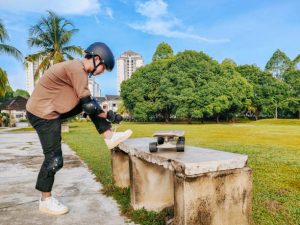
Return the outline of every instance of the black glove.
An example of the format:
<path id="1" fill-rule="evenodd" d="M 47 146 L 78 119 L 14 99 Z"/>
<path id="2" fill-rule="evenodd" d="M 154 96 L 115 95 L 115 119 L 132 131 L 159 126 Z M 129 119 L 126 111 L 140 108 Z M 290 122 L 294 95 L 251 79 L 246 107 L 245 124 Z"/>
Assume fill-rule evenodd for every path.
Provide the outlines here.
<path id="1" fill-rule="evenodd" d="M 115 123 L 119 124 L 123 119 L 123 117 L 119 114 L 114 113 L 112 110 L 109 110 L 107 113 L 107 118 L 111 123 Z"/>

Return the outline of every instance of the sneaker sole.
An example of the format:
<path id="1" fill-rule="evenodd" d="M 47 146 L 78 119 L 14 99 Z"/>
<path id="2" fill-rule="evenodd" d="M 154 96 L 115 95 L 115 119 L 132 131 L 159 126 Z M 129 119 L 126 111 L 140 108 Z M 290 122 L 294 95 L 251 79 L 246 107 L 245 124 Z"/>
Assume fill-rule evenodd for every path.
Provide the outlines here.
<path id="1" fill-rule="evenodd" d="M 52 211 L 46 208 L 39 208 L 39 212 L 40 210 L 41 212 L 53 215 L 61 215 L 65 214 L 69 212 L 69 210 L 67 209 L 63 211 L 55 212 L 57 211 Z"/>
<path id="2" fill-rule="evenodd" d="M 126 140 L 131 136 L 133 132 L 130 130 L 130 133 L 126 136 L 125 136 L 122 138 L 120 140 L 117 144 L 111 145 L 108 146 L 109 149 L 112 149 L 119 145 L 120 143 Z"/>

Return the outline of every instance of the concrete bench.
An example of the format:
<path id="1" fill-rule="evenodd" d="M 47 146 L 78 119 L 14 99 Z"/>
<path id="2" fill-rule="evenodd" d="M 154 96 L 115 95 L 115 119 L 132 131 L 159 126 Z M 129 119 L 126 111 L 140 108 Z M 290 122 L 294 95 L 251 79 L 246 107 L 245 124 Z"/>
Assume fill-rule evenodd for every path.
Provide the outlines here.
<path id="1" fill-rule="evenodd" d="M 174 225 L 194 225 L 199 224 L 208 225 L 242 225 L 250 224 L 252 207 L 252 171 L 247 165 L 247 156 L 243 155 L 190 146 L 186 146 L 185 152 L 177 152 L 174 150 L 162 150 L 156 153 L 149 153 L 149 143 L 156 140 L 153 138 L 139 138 L 135 139 L 130 139 L 120 144 L 118 148 L 113 149 L 111 153 L 112 157 L 112 172 L 115 185 L 119 187 L 130 187 L 131 206 L 135 209 L 145 208 L 147 210 L 153 210 L 158 212 L 167 207 L 174 206 Z"/>

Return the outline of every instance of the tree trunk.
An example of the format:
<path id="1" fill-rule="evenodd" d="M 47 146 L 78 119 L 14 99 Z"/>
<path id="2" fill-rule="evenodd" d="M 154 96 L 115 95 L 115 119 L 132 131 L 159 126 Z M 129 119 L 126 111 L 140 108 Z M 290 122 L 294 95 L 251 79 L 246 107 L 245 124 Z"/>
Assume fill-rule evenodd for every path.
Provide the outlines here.
<path id="1" fill-rule="evenodd" d="M 12 119 L 11 110 L 9 110 L 9 127 L 12 127 Z"/>
<path id="2" fill-rule="evenodd" d="M 191 124 L 192 122 L 192 118 L 190 117 L 188 117 L 188 124 Z"/>
<path id="3" fill-rule="evenodd" d="M 216 120 L 217 123 L 219 123 L 219 115 L 217 115 Z"/>
<path id="4" fill-rule="evenodd" d="M 169 121 L 169 117 L 168 113 L 165 113 L 165 122 L 168 123 Z"/>
<path id="5" fill-rule="evenodd" d="M 300 109 L 298 112 L 298 119 L 300 119 Z"/>
<path id="6" fill-rule="evenodd" d="M 256 110 L 254 114 L 255 116 L 255 120 L 257 121 L 260 113 L 261 112 Z"/>
<path id="7" fill-rule="evenodd" d="M 278 107 L 276 102 L 275 105 L 275 117 L 273 118 L 277 119 L 278 117 Z"/>

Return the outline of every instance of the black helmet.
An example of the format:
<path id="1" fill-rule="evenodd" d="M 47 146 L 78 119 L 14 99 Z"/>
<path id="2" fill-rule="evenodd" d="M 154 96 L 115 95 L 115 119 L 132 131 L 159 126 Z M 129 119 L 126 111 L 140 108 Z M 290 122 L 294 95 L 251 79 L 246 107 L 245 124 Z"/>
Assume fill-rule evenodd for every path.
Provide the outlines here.
<path id="1" fill-rule="evenodd" d="M 98 56 L 101 58 L 102 62 L 106 67 L 106 70 L 111 71 L 114 67 L 115 62 L 113 54 L 109 47 L 105 44 L 101 42 L 96 42 L 92 44 L 85 50 L 86 56 L 84 57 L 89 58 L 94 56 Z"/>

